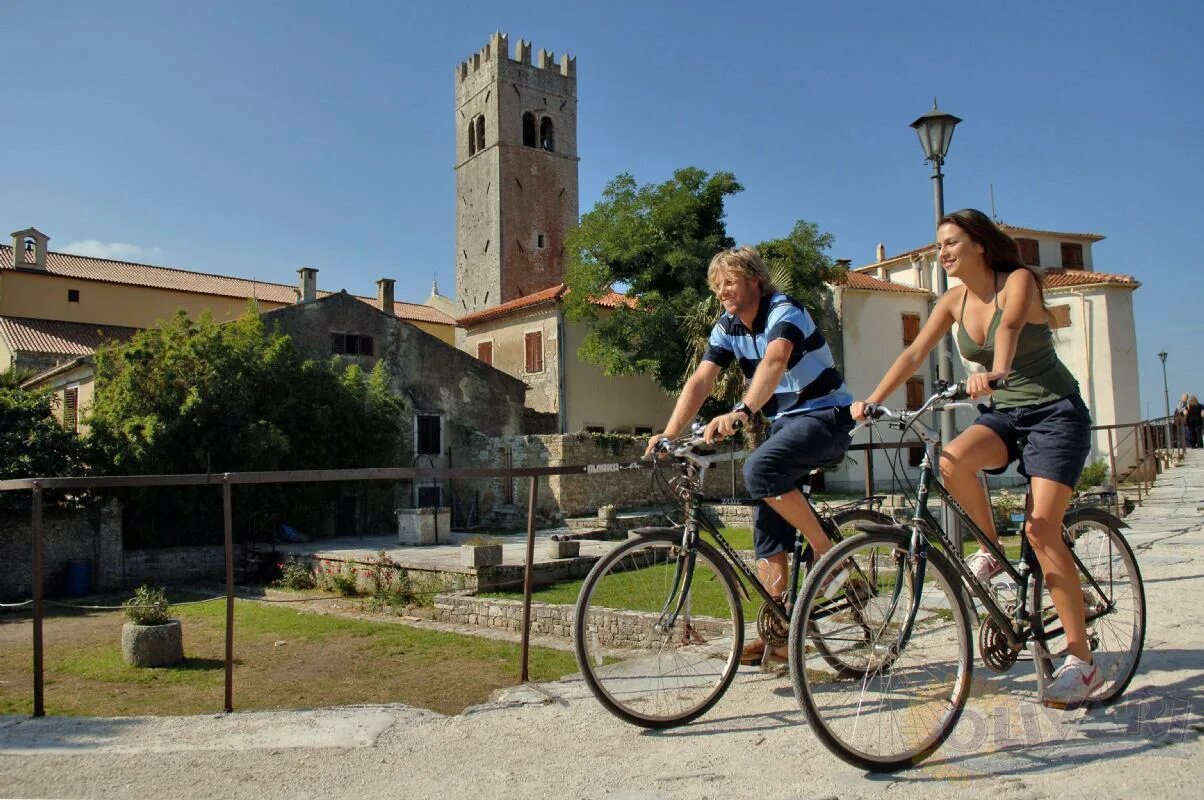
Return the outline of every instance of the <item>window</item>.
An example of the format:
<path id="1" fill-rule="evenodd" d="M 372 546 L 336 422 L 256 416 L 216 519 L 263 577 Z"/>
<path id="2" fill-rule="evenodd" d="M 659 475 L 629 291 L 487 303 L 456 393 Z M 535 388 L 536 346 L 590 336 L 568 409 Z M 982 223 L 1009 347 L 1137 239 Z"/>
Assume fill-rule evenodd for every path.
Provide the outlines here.
<path id="1" fill-rule="evenodd" d="M 71 387 L 64 390 L 63 413 L 63 428 L 67 430 L 74 431 L 78 429 L 78 387 Z"/>
<path id="2" fill-rule="evenodd" d="M 528 373 L 537 373 L 542 372 L 544 368 L 543 361 L 543 352 L 542 331 L 529 332 L 525 336 L 525 371 Z"/>
<path id="3" fill-rule="evenodd" d="M 1016 238 L 1015 240 L 1019 248 L 1021 262 L 1027 265 L 1040 266 L 1039 249 L 1037 240 L 1028 238 Z"/>
<path id="4" fill-rule="evenodd" d="M 600 434 L 605 433 L 605 427 L 601 425 L 590 424 L 586 424 L 582 429 L 587 433 L 595 433 Z"/>
<path id="5" fill-rule="evenodd" d="M 636 436 L 650 436 L 653 432 L 653 428 L 650 426 L 637 425 L 633 427 L 633 434 Z"/>
<path id="6" fill-rule="evenodd" d="M 493 364 L 493 342 L 480 342 L 477 346 L 477 356 L 479 360 L 486 364 L 491 365 Z"/>
<path id="7" fill-rule="evenodd" d="M 542 250 L 545 246 L 545 235 L 541 233 L 537 235 L 537 248 Z"/>
<path id="8" fill-rule="evenodd" d="M 917 337 L 920 330 L 920 318 L 918 314 L 912 313 L 902 313 L 902 327 L 903 329 L 902 342 L 905 348 L 913 343 Z"/>
<path id="9" fill-rule="evenodd" d="M 475 124 L 475 120 L 470 120 L 467 129 L 467 137 L 468 151 L 470 156 L 476 154 Z"/>
<path id="10" fill-rule="evenodd" d="M 917 410 L 923 406 L 925 390 L 923 377 L 912 377 L 906 381 L 906 408 L 909 410 Z"/>
<path id="11" fill-rule="evenodd" d="M 417 506 L 420 508 L 427 508 L 438 507 L 442 505 L 441 498 L 441 487 L 434 485 L 429 486 L 417 486 Z"/>
<path id="12" fill-rule="evenodd" d="M 554 128 L 552 120 L 545 116 L 540 123 L 540 146 L 543 150 L 551 152 L 554 151 Z"/>
<path id="13" fill-rule="evenodd" d="M 332 338 L 331 352 L 335 354 L 360 355 L 374 356 L 374 341 L 372 336 L 336 332 L 331 334 Z"/>
<path id="14" fill-rule="evenodd" d="M 476 122 L 476 147 L 478 151 L 483 151 L 485 148 L 485 119 L 483 115 L 477 117 Z"/>
<path id="15" fill-rule="evenodd" d="M 67 298 L 68 302 L 73 303 L 80 303 L 80 291 L 76 289 L 68 289 L 67 294 Z"/>
<path id="16" fill-rule="evenodd" d="M 1062 267 L 1069 269 L 1080 269 L 1084 268 L 1083 247 L 1081 243 L 1067 243 L 1063 242 L 1061 245 L 1061 253 Z"/>
<path id="17" fill-rule="evenodd" d="M 1057 306 L 1053 306 L 1048 309 L 1050 316 L 1050 327 L 1054 329 L 1065 328 L 1071 325 L 1070 309 L 1069 305 L 1061 305 Z"/>
<path id="18" fill-rule="evenodd" d="M 437 415 L 429 415 L 417 414 L 416 419 L 416 454 L 441 455 L 441 418 Z"/>
<path id="19" fill-rule="evenodd" d="M 523 146 L 536 147 L 536 138 L 535 117 L 531 112 L 523 113 L 522 123 Z"/>

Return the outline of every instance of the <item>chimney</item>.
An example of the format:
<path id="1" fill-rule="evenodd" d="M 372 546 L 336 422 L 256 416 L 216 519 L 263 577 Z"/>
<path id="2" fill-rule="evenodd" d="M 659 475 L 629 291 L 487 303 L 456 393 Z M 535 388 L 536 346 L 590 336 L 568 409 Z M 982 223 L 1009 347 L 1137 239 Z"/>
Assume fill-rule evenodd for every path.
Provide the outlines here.
<path id="1" fill-rule="evenodd" d="M 48 236 L 33 228 L 28 228 L 23 230 L 12 233 L 13 251 L 13 265 L 17 268 L 45 270 L 46 264 Z"/>
<path id="2" fill-rule="evenodd" d="M 310 267 L 302 267 L 297 270 L 299 275 L 300 303 L 308 303 L 316 300 L 316 277 L 318 269 Z"/>
<path id="3" fill-rule="evenodd" d="M 884 261 L 886 257 L 885 247 L 883 243 L 879 243 L 876 248 L 876 260 L 879 262 Z"/>
<path id="4" fill-rule="evenodd" d="M 394 279 L 382 278 L 376 282 L 377 288 L 377 295 L 378 305 L 381 310 L 387 314 L 394 315 L 394 289 L 395 283 Z"/>

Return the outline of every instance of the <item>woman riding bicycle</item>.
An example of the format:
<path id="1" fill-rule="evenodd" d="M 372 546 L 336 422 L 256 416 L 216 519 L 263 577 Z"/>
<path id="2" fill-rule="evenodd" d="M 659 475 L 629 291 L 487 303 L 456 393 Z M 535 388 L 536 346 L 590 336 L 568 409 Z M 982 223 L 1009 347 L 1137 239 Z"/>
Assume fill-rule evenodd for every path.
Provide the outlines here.
<path id="1" fill-rule="evenodd" d="M 1055 353 L 1040 273 L 1021 262 L 1017 244 L 981 211 L 966 209 L 943 216 L 938 227 L 937 245 L 942 268 L 961 283 L 942 295 L 915 341 L 899 356 L 866 401 L 852 404 L 853 417 L 864 420 L 866 403 L 880 403 L 922 367 L 931 348 L 958 322 L 957 343 L 962 357 L 986 369 L 969 376 L 966 389 L 972 397 L 990 397 L 990 405 L 980 405 L 981 416 L 942 450 L 940 466 L 942 478 L 950 493 L 992 541 L 998 542 L 989 500 L 977 477 L 980 469 L 996 475 L 1016 459 L 1031 488 L 1026 533 L 1041 566 L 1067 638 L 1067 658 L 1045 690 L 1044 704 L 1064 708 L 1087 700 L 1103 683 L 1086 639 L 1084 600 L 1076 568 L 1062 534 L 1062 520 L 1090 450 L 1090 415 L 1079 394 L 1078 384 Z M 986 583 L 1003 569 L 989 553 L 981 550 L 967 560 L 975 576 Z M 989 382 L 1005 378 L 1006 386 L 992 391 Z"/>

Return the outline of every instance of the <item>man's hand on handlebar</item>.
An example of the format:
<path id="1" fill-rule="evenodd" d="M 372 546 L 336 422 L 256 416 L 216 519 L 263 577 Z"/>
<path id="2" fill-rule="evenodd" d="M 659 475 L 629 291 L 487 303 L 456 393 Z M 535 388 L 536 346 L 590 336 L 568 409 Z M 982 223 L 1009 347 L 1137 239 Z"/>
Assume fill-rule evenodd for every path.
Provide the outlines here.
<path id="1" fill-rule="evenodd" d="M 659 433 L 651 436 L 648 441 L 644 455 L 645 459 L 654 457 L 661 452 L 660 443 L 670 440 L 670 437 L 663 433 Z"/>
<path id="2" fill-rule="evenodd" d="M 748 422 L 748 415 L 742 411 L 733 411 L 713 418 L 707 425 L 703 433 L 703 438 L 706 443 L 711 444 L 717 439 L 722 439 L 734 435 L 737 430 Z"/>

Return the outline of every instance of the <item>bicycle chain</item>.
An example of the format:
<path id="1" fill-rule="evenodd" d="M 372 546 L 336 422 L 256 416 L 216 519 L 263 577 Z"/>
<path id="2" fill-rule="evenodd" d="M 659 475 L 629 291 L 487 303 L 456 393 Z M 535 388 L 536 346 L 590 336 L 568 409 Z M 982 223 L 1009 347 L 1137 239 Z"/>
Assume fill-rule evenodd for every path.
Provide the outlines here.
<path id="1" fill-rule="evenodd" d="M 757 629 L 759 637 L 769 646 L 780 647 L 787 645 L 789 632 L 788 627 L 780 621 L 771 609 L 770 604 L 762 602 L 757 617 Z"/>
<path id="2" fill-rule="evenodd" d="M 1014 647 L 1008 642 L 1008 638 L 1004 631 L 999 627 L 993 617 L 988 616 L 980 626 L 979 635 L 979 647 L 981 656 L 986 666 L 996 673 L 1001 674 L 1009 670 L 1016 662 L 1021 651 L 1020 647 Z M 1011 617 L 1015 609 L 1015 605 L 1010 603 L 1005 608 L 1007 616 Z"/>

